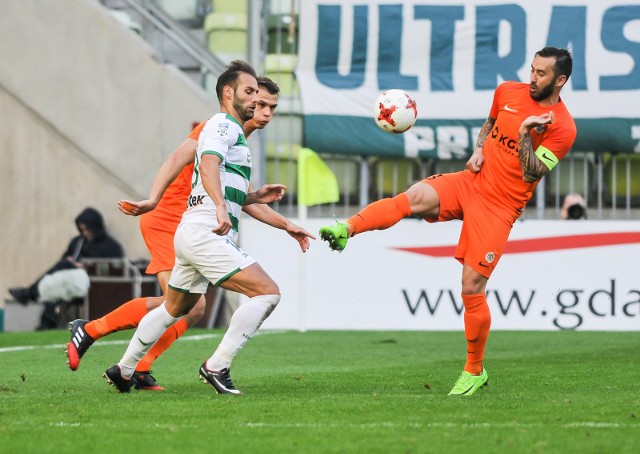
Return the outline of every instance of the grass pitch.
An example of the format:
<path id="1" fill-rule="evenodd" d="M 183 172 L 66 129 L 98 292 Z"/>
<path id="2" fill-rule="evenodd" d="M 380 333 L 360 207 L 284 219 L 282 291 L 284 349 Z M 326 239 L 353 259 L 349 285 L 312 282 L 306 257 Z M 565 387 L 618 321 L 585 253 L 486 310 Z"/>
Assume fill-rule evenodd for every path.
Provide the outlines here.
<path id="1" fill-rule="evenodd" d="M 236 358 L 232 371 L 235 385 L 243 391 L 243 396 L 221 396 L 197 380 L 198 367 L 220 341 L 221 331 L 191 330 L 156 362 L 154 374 L 167 391 L 116 394 L 100 375 L 121 357 L 132 332 L 118 333 L 100 340 L 87 352 L 78 372 L 68 370 L 62 345 L 68 341 L 68 332 L 0 333 L 0 451 L 4 453 L 43 452 L 274 452 L 327 453 L 332 452 L 383 453 L 493 452 L 502 453 L 637 453 L 640 442 L 640 398 L 638 375 L 640 368 L 640 332 L 492 332 L 485 364 L 489 373 L 489 385 L 469 398 L 446 396 L 462 369 L 465 353 L 464 335 L 460 332 L 266 332 L 255 337 Z"/>

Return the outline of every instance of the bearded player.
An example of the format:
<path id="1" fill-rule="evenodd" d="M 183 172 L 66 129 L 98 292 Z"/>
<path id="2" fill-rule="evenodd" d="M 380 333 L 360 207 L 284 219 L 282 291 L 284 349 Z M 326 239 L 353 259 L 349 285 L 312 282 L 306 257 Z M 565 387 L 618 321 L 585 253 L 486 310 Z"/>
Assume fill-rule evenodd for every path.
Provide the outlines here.
<path id="1" fill-rule="evenodd" d="M 406 217 L 417 215 L 429 222 L 440 222 L 455 219 L 463 220 L 461 234 L 454 257 L 462 264 L 462 297 L 465 309 L 464 321 L 467 344 L 467 357 L 463 372 L 448 395 L 471 395 L 488 383 L 488 374 L 483 365 L 485 348 L 490 330 L 491 317 L 486 298 L 486 285 L 502 254 L 514 222 L 521 215 L 537 184 L 569 151 L 576 137 L 575 122 L 560 97 L 560 91 L 570 77 L 572 69 L 572 57 L 568 50 L 551 47 L 546 47 L 536 53 L 532 63 L 529 83 L 506 82 L 497 87 L 489 115 L 479 134 L 474 151 L 462 172 L 432 176 L 414 185 L 402 194 L 372 203 L 344 223 L 321 228 L 320 234 L 333 250 L 343 251 L 350 237 L 370 230 L 387 229 Z"/>
<path id="2" fill-rule="evenodd" d="M 167 157 L 157 176 L 151 191 L 151 198 L 142 202 L 120 201 L 118 205 L 123 213 L 136 216 L 142 214 L 140 218 L 140 230 L 151 255 L 151 259 L 146 272 L 156 275 L 164 296 L 175 259 L 173 238 L 187 205 L 187 199 L 190 193 L 196 146 L 205 122 L 196 127 L 179 147 Z M 96 340 L 111 333 L 136 327 L 144 315 L 159 306 L 165 300 L 165 296 L 137 298 L 127 302 L 103 317 L 92 321 L 76 320 L 70 324 L 71 339 L 67 347 L 69 367 L 76 371 L 84 354 Z M 163 391 L 151 373 L 152 364 L 166 350 L 190 327 L 196 325 L 203 315 L 205 308 L 205 300 L 203 296 L 187 315 L 168 329 L 138 364 L 134 374 L 135 388 L 143 390 Z M 243 130 L 247 138 L 256 130 L 265 128 L 273 117 L 278 102 L 279 86 L 268 77 L 258 77 L 259 91 L 253 118 L 244 123 Z M 299 242 L 303 252 L 308 246 L 308 239 L 311 235 L 264 204 L 253 204 L 244 206 L 244 211 L 256 219 L 286 231 Z M 267 185 L 267 189 L 276 191 L 274 200 L 281 199 L 284 187 L 280 185 Z"/>

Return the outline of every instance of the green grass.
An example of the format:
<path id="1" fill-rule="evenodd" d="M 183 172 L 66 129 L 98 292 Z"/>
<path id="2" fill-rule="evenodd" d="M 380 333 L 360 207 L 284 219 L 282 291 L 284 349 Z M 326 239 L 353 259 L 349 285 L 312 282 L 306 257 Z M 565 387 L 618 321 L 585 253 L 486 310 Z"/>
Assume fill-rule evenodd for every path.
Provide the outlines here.
<path id="1" fill-rule="evenodd" d="M 154 375 L 168 391 L 117 394 L 100 378 L 104 370 L 120 358 L 127 345 L 113 340 L 129 340 L 131 332 L 119 333 L 98 341 L 86 355 L 78 372 L 68 370 L 62 349 L 50 345 L 67 343 L 68 332 L 0 333 L 0 451 L 8 453 L 29 452 L 227 452 L 299 452 L 418 453 L 423 452 L 614 453 L 637 452 L 640 441 L 640 398 L 638 374 L 640 370 L 640 332 L 492 332 L 485 364 L 490 375 L 489 386 L 468 398 L 446 396 L 462 368 L 466 348 L 462 332 L 267 332 L 254 338 L 234 361 L 233 378 L 243 396 L 221 396 L 197 380 L 197 369 L 218 343 L 220 331 L 192 330 L 186 336 L 209 334 L 200 340 L 180 339 L 155 365 Z M 36 346 L 30 350 L 6 351 L 7 346 Z"/>

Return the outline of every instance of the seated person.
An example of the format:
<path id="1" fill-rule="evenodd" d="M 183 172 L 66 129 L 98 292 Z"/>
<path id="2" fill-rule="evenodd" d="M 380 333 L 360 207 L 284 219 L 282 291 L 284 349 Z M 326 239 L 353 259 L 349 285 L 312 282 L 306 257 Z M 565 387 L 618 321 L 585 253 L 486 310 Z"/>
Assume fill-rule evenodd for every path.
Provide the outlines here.
<path id="1" fill-rule="evenodd" d="M 75 220 L 76 225 L 80 234 L 72 239 L 61 259 L 40 277 L 28 287 L 20 287 L 10 288 L 9 292 L 16 301 L 25 304 L 29 302 L 65 300 L 86 296 L 89 282 L 88 277 L 81 264 L 83 258 L 123 258 L 124 254 L 122 246 L 106 232 L 102 215 L 96 210 L 92 208 L 87 208 L 79 214 Z"/>

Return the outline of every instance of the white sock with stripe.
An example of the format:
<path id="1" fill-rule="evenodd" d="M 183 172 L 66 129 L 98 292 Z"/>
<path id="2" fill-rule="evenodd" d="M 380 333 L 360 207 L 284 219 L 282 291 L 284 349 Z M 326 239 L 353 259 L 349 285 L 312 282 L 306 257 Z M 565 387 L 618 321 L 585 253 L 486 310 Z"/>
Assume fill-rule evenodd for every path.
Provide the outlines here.
<path id="1" fill-rule="evenodd" d="M 118 364 L 121 370 L 121 375 L 125 378 L 131 378 L 138 363 L 146 354 L 167 329 L 181 318 L 175 318 L 170 315 L 165 307 L 165 302 L 163 304 L 146 314 L 141 320 L 134 334 L 124 355 Z"/>
<path id="2" fill-rule="evenodd" d="M 240 350 L 259 328 L 264 320 L 268 317 L 280 300 L 280 295 L 260 295 L 250 299 L 239 307 L 232 316 L 229 327 L 222 340 L 215 352 L 206 362 L 207 369 L 213 371 L 219 371 L 230 366 L 233 359 Z"/>

